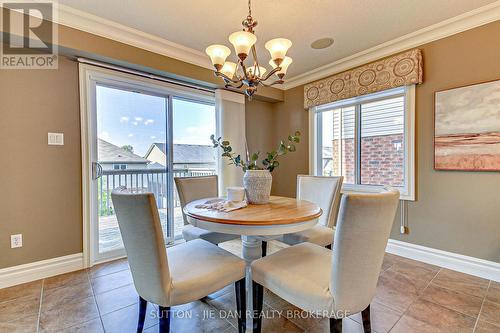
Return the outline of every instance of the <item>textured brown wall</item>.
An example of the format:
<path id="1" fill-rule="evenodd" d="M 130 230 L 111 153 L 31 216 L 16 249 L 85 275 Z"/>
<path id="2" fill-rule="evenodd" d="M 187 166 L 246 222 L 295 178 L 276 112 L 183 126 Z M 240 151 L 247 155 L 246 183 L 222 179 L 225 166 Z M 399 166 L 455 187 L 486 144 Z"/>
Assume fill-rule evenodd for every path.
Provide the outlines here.
<path id="1" fill-rule="evenodd" d="M 265 157 L 265 152 L 272 150 L 274 145 L 273 136 L 273 104 L 267 102 L 255 100 L 249 101 L 246 99 L 245 106 L 246 133 L 248 148 L 251 153 L 260 151 L 261 158 Z"/>
<path id="2" fill-rule="evenodd" d="M 284 155 L 280 159 L 280 165 L 273 173 L 273 194 L 294 197 L 296 185 L 296 174 L 308 174 L 309 153 L 308 146 L 308 114 L 303 107 L 303 86 L 285 90 L 285 101 L 274 104 L 275 111 L 273 115 L 274 136 L 273 137 L 275 142 L 279 142 L 279 140 L 286 139 L 289 134 L 293 133 L 297 130 L 301 131 L 301 142 L 297 146 L 297 151 L 291 154 Z"/>
<path id="3" fill-rule="evenodd" d="M 2 149 L 0 161 L 0 268 L 82 252 L 81 158 L 78 80 L 78 71 L 77 64 L 61 57 L 58 70 L 0 70 L 0 141 Z M 47 132 L 64 132 L 64 146 L 47 146 Z M 10 249 L 10 234 L 23 233 L 23 248 Z"/>
<path id="4" fill-rule="evenodd" d="M 390 238 L 493 261 L 500 262 L 500 172 L 469 172 L 433 171 L 434 103 L 433 99 L 435 91 L 488 80 L 500 79 L 500 42 L 500 20 L 490 24 L 421 46 L 424 60 L 424 84 L 417 86 L 416 95 L 417 175 L 417 189 L 418 201 L 408 203 L 409 235 L 399 235 L 399 216 L 397 216 Z M 308 121 L 307 114 L 303 109 L 303 86 L 285 92 L 285 101 L 276 104 L 275 123 L 277 133 L 281 135 L 300 127 L 306 133 Z M 298 154 L 287 156 L 285 163 L 273 176 L 275 180 L 274 194 L 291 196 L 295 195 L 295 178 L 298 173 L 308 173 L 306 143 L 300 149 Z"/>

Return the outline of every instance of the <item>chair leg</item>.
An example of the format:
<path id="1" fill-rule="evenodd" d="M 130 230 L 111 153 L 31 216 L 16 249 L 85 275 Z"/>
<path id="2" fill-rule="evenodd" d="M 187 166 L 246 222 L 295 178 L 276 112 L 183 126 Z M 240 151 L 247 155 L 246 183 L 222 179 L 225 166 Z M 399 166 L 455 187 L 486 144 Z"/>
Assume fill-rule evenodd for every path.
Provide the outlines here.
<path id="1" fill-rule="evenodd" d="M 142 333 L 143 331 L 145 319 L 146 311 L 148 302 L 146 300 L 139 296 L 139 315 L 137 327 L 137 333 Z"/>
<path id="2" fill-rule="evenodd" d="M 265 257 L 267 254 L 267 243 L 266 241 L 262 241 L 262 257 Z"/>
<path id="3" fill-rule="evenodd" d="M 246 323 L 246 297 L 245 278 L 235 282 L 236 303 L 237 307 L 238 325 L 238 333 L 245 333 Z"/>
<path id="4" fill-rule="evenodd" d="M 368 305 L 368 307 L 361 312 L 362 316 L 363 327 L 364 329 L 364 333 L 371 333 L 371 329 L 370 310 L 370 305 Z"/>
<path id="5" fill-rule="evenodd" d="M 330 333 L 342 333 L 342 318 L 337 319 L 333 318 L 331 318 L 330 317 L 329 322 L 330 330 L 329 328 Z"/>
<path id="6" fill-rule="evenodd" d="M 324 247 L 331 250 L 332 249 L 332 245 L 330 244 L 326 246 Z"/>
<path id="7" fill-rule="evenodd" d="M 170 307 L 165 307 L 159 306 L 159 333 L 169 333 L 170 331 Z"/>
<path id="8" fill-rule="evenodd" d="M 253 305 L 254 309 L 253 316 L 254 314 L 253 323 L 253 333 L 261 333 L 262 325 L 262 319 L 263 297 L 263 286 L 255 282 L 251 282 L 253 283 Z"/>

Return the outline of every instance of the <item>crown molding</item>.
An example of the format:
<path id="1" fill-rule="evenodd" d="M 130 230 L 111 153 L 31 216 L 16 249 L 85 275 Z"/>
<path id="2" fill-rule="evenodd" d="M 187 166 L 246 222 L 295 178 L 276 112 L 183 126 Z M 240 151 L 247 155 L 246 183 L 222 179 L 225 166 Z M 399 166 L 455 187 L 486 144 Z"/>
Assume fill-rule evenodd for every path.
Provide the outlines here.
<path id="1" fill-rule="evenodd" d="M 408 34 L 365 50 L 304 73 L 286 79 L 285 84 L 278 88 L 286 90 L 327 77 L 358 66 L 363 65 L 388 56 L 446 37 L 474 28 L 493 22 L 500 19 L 500 0 L 490 4 L 454 17 Z"/>
<path id="2" fill-rule="evenodd" d="M 62 4 L 57 4 L 58 16 L 55 23 L 113 40 L 146 50 L 208 69 L 213 69 L 208 57 L 202 52 L 167 40 L 163 38 L 150 34 L 141 31 L 76 9 Z"/>

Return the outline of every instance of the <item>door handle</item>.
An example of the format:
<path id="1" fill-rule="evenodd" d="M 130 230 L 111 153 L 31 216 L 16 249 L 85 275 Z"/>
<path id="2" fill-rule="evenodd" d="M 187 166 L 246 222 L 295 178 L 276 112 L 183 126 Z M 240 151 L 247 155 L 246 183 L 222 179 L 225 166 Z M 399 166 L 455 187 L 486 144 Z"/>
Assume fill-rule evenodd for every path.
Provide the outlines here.
<path id="1" fill-rule="evenodd" d="M 101 177 L 103 172 L 102 166 L 97 162 L 92 162 L 92 179 L 96 180 L 97 179 Z"/>

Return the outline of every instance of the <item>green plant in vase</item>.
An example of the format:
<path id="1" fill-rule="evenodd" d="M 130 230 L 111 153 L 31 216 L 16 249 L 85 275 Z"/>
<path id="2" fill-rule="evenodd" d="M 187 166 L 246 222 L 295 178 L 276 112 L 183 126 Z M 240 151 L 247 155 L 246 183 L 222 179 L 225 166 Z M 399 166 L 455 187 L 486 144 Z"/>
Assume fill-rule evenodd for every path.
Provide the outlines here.
<path id="1" fill-rule="evenodd" d="M 292 135 L 288 136 L 287 140 L 281 140 L 276 150 L 266 153 L 265 158 L 259 161 L 260 157 L 260 152 L 256 152 L 251 154 L 247 151 L 244 159 L 241 154 L 234 152 L 229 141 L 221 139 L 222 137 L 216 138 L 214 134 L 210 136 L 214 148 L 220 148 L 222 152 L 221 156 L 229 160 L 229 163 L 243 169 L 244 173 L 243 181 L 246 193 L 247 199 L 250 203 L 257 204 L 264 204 L 268 202 L 270 194 L 272 182 L 271 172 L 280 165 L 278 159 L 279 157 L 296 151 L 296 144 L 300 143 L 301 132 L 297 131 Z"/>

